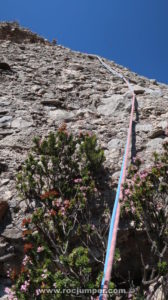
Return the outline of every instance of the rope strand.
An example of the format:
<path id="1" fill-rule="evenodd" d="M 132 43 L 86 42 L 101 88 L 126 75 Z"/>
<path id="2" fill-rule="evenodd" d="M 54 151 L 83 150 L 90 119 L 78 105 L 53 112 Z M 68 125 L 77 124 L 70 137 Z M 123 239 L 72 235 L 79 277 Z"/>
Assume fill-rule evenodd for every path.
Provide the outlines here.
<path id="1" fill-rule="evenodd" d="M 99 296 L 99 300 L 106 300 L 108 295 L 107 293 L 110 280 L 111 276 L 114 257 L 115 253 L 115 249 L 117 236 L 117 232 L 119 223 L 120 213 L 120 204 L 119 199 L 123 198 L 121 187 L 123 184 L 125 180 L 126 176 L 126 172 L 130 143 L 132 131 L 133 116 L 134 112 L 135 100 L 135 96 L 134 91 L 129 82 L 123 75 L 117 72 L 111 68 L 111 67 L 104 63 L 102 59 L 98 56 L 96 56 L 100 62 L 109 72 L 118 77 L 124 80 L 132 94 L 132 107 L 131 112 L 128 132 L 127 136 L 127 140 L 121 169 L 120 174 L 114 205 L 111 219 L 108 240 L 106 255 L 104 268 L 104 272 L 101 284 L 101 292 Z"/>

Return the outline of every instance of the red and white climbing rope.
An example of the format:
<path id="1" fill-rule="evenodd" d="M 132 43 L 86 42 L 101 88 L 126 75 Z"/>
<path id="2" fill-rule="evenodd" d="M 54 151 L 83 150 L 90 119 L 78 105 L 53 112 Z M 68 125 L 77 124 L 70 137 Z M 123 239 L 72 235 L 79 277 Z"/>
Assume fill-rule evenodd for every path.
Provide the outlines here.
<path id="1" fill-rule="evenodd" d="M 122 79 L 127 85 L 132 95 L 132 106 L 129 125 L 126 144 L 125 149 L 120 175 L 116 196 L 113 209 L 110 225 L 106 255 L 105 263 L 104 268 L 104 272 L 102 281 L 101 286 L 101 292 L 99 298 L 99 300 L 106 300 L 108 296 L 108 288 L 111 277 L 115 251 L 116 241 L 120 215 L 120 204 L 119 200 L 123 198 L 122 190 L 121 188 L 125 180 L 126 176 L 126 171 L 128 159 L 132 130 L 133 118 L 135 103 L 135 96 L 134 91 L 129 82 L 123 75 L 117 72 L 105 63 L 103 61 L 99 56 L 96 56 L 102 65 L 113 75 L 117 76 Z"/>

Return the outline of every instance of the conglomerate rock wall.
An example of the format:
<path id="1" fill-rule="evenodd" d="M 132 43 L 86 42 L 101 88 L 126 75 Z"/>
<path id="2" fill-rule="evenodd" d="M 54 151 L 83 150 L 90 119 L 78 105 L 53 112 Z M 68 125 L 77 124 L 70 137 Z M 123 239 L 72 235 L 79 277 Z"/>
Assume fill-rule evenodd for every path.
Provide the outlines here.
<path id="1" fill-rule="evenodd" d="M 96 134 L 100 143 L 105 150 L 106 160 L 105 164 L 109 168 L 111 176 L 111 182 L 116 184 L 119 175 L 127 134 L 131 104 L 131 95 L 123 80 L 110 74 L 100 63 L 97 58 L 90 55 L 72 51 L 59 45 L 54 45 L 32 33 L 19 27 L 14 23 L 0 23 L 0 30 L 0 277 L 3 278 L 9 265 L 17 265 L 22 251 L 22 238 L 21 221 L 25 213 L 25 203 L 19 199 L 15 186 L 16 174 L 31 148 L 33 136 L 45 136 L 51 131 L 55 131 L 63 122 L 67 123 L 67 128 L 75 133 L 79 131 L 88 131 Z M 130 151 L 130 158 L 137 155 L 144 159 L 144 165 L 150 165 L 153 151 L 161 151 L 163 142 L 168 138 L 168 85 L 159 83 L 155 80 L 150 80 L 134 73 L 123 67 L 116 64 L 112 61 L 103 60 L 110 66 L 125 76 L 130 82 L 136 94 L 136 111 L 134 117 L 132 145 Z M 112 203 L 115 195 L 106 191 L 105 196 Z M 127 249 L 128 264 L 133 261 L 131 249 Z M 4 63 L 9 67 L 4 69 Z"/>

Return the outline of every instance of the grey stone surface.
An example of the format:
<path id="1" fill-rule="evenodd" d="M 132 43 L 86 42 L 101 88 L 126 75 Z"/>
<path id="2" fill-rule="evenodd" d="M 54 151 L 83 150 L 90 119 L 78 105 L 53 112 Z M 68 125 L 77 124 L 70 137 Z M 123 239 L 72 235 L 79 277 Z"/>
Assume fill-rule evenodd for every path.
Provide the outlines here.
<path id="1" fill-rule="evenodd" d="M 13 118 L 10 116 L 5 116 L 0 118 L 0 123 L 10 122 L 9 121 Z"/>
<path id="2" fill-rule="evenodd" d="M 118 114 L 122 112 L 120 111 L 123 111 L 125 107 L 125 102 L 122 96 L 120 95 L 112 95 L 112 96 L 108 98 L 102 99 L 101 103 L 102 103 L 101 105 L 97 107 L 98 112 L 103 115 L 108 116 L 112 116 L 118 112 Z"/>
<path id="3" fill-rule="evenodd" d="M 32 122 L 22 119 L 22 117 L 17 117 L 19 118 L 14 119 L 11 124 L 11 125 L 12 128 L 16 128 L 20 129 L 33 126 L 33 122 Z"/>
<path id="4" fill-rule="evenodd" d="M 64 122 L 65 121 L 72 120 L 74 116 L 74 113 L 72 112 L 67 112 L 66 110 L 62 110 L 58 109 L 58 110 L 49 111 L 49 118 L 55 121 L 60 121 Z"/>
<path id="5" fill-rule="evenodd" d="M 11 227 L 13 228 L 9 228 L 5 229 L 1 235 L 3 236 L 1 237 L 4 237 L 9 240 L 9 239 L 12 240 L 16 240 L 21 238 L 22 236 L 22 230 L 17 228 Z"/>
<path id="6" fill-rule="evenodd" d="M 152 127 L 153 129 L 152 125 L 147 123 L 148 124 L 138 124 L 136 127 L 137 134 L 138 133 L 144 132 L 148 132 L 152 131 Z"/>

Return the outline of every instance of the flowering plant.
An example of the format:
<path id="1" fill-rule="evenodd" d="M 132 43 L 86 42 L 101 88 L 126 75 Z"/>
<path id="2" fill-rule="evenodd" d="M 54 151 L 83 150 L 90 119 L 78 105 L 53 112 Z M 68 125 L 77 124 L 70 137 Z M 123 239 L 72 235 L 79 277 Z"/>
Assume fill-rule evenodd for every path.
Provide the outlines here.
<path id="1" fill-rule="evenodd" d="M 103 268 L 108 227 L 106 226 L 107 220 L 107 210 L 102 196 L 101 185 L 105 176 L 105 170 L 102 165 L 105 159 L 103 151 L 98 145 L 95 135 L 85 134 L 74 136 L 68 133 L 64 125 L 55 133 L 50 133 L 48 137 L 42 140 L 39 138 L 34 138 L 34 146 L 17 177 L 17 188 L 22 197 L 26 201 L 28 216 L 23 221 L 24 254 L 20 273 L 15 281 L 12 289 L 10 292 L 10 297 L 26 300 L 27 299 L 48 299 L 48 293 L 40 293 L 41 289 L 51 289 L 56 287 L 61 290 L 65 288 L 89 288 L 93 287 L 97 284 L 100 272 Z M 52 299 L 62 299 L 62 293 L 52 294 Z M 70 295 L 64 295 L 64 299 L 70 299 Z"/>
<path id="2" fill-rule="evenodd" d="M 141 255 L 142 267 L 143 265 L 142 284 L 144 291 L 151 284 L 157 283 L 160 277 L 163 276 L 162 285 L 165 287 L 168 281 L 168 264 L 167 260 L 168 246 L 168 142 L 163 145 L 165 151 L 161 154 L 154 153 L 154 161 L 152 166 L 143 170 L 141 166 L 141 160 L 137 157 L 131 166 L 130 166 L 126 182 L 123 189 L 124 198 L 122 204 L 122 218 L 127 218 L 135 224 L 135 227 L 139 230 L 144 230 L 146 233 L 148 241 L 151 246 L 151 264 L 149 261 L 145 261 L 142 254 Z M 167 295 L 168 297 L 168 290 Z"/>

